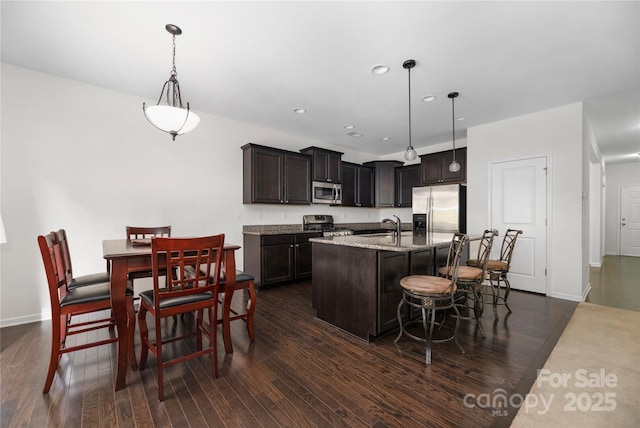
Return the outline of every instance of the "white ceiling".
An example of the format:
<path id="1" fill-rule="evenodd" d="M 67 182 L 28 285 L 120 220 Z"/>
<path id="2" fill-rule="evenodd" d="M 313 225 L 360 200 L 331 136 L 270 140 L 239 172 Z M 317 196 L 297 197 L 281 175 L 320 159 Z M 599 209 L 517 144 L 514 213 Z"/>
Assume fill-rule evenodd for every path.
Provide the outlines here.
<path id="1" fill-rule="evenodd" d="M 634 160 L 640 150 L 640 6 L 639 1 L 569 2 L 471 2 L 387 1 L 246 2 L 184 1 L 160 2 L 33 2 L 1 1 L 1 55 L 4 62 L 136 95 L 143 101 L 156 100 L 171 68 L 171 36 L 163 28 L 168 22 L 180 26 L 184 33 L 177 37 L 177 69 L 184 101 L 189 101 L 192 109 L 267 127 L 379 156 L 404 150 L 408 141 L 408 103 L 407 72 L 401 65 L 408 58 L 418 63 L 411 73 L 412 95 L 412 137 L 415 148 L 451 141 L 451 106 L 447 93 L 459 91 L 455 113 L 468 119 L 456 122 L 457 139 L 464 138 L 469 127 L 582 101 L 607 163 Z M 392 68 L 387 75 L 373 75 L 370 70 L 376 64 L 387 64 Z M 346 124 L 354 125 L 361 138 L 347 136 Z M 419 100 L 426 95 L 437 95 L 437 101 L 425 104 Z M 303 116 L 292 112 L 298 106 L 308 110 Z"/>

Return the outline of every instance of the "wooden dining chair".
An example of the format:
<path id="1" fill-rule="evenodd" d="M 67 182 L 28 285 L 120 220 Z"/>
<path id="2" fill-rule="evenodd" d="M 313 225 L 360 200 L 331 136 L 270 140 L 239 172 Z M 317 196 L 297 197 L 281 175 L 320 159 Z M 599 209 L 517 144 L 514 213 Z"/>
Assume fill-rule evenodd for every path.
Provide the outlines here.
<path id="1" fill-rule="evenodd" d="M 65 265 L 63 248 L 55 231 L 48 234 L 38 236 L 38 242 L 47 278 L 52 317 L 52 338 L 49 364 L 43 392 L 48 394 L 60 360 L 63 354 L 101 345 L 117 342 L 116 337 L 68 346 L 66 342 L 69 336 L 106 328 L 112 328 L 115 324 L 115 320 L 109 315 L 105 317 L 93 316 L 87 321 L 72 323 L 71 316 L 91 314 L 111 310 L 110 287 L 110 282 L 97 283 L 69 288 L 67 283 L 68 271 Z M 129 358 L 133 368 L 137 368 L 133 347 L 135 313 L 133 309 L 132 290 L 127 289 L 126 299 L 128 322 L 127 336 L 126 340 L 130 347 Z"/>
<path id="2" fill-rule="evenodd" d="M 157 368 L 158 397 L 161 402 L 164 398 L 163 373 L 165 367 L 207 354 L 210 354 L 213 378 L 218 378 L 217 351 L 217 330 L 216 326 L 218 295 L 220 287 L 220 268 L 222 263 L 224 242 L 224 234 L 193 238 L 151 238 L 153 289 L 140 293 L 141 300 L 138 319 L 141 343 L 140 370 L 145 368 L 149 350 L 157 357 Z M 189 331 L 182 335 L 163 339 L 163 324 L 160 319 L 188 312 L 196 312 L 195 331 Z M 166 360 L 163 354 L 163 345 L 196 336 L 196 352 L 179 356 Z M 155 340 L 149 339 L 149 330 L 146 320 L 147 313 L 153 317 L 155 329 Z M 162 270 L 175 270 L 176 276 L 166 276 L 166 286 L 159 280 Z M 196 269 L 193 276 L 187 274 L 185 268 L 189 266 L 205 266 L 204 272 Z M 203 349 L 203 333 L 208 338 L 209 346 Z M 203 322 L 205 310 L 209 321 L 209 325 Z"/>

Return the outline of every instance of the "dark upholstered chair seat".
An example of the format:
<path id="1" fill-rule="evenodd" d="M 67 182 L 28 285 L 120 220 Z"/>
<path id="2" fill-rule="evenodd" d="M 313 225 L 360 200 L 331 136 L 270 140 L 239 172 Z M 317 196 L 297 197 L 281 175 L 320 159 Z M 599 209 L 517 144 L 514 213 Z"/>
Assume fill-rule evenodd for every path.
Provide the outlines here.
<path id="1" fill-rule="evenodd" d="M 110 299 L 110 283 L 103 283 L 101 284 L 95 284 L 88 286 L 79 287 L 68 291 L 60 300 L 60 306 L 62 307 L 70 305 L 74 305 L 93 302 Z M 128 287 L 126 292 L 128 296 L 133 295 L 133 290 Z"/>
<path id="2" fill-rule="evenodd" d="M 450 292 L 451 280 L 446 278 L 426 275 L 413 275 L 411 276 L 405 277 L 400 280 L 400 284 L 404 289 L 423 294 L 441 294 Z M 455 292 L 455 283 L 453 286 Z"/>
<path id="3" fill-rule="evenodd" d="M 160 306 L 161 309 L 207 300 L 212 298 L 211 292 L 204 292 L 202 293 L 194 294 L 185 296 L 162 299 Z M 147 290 L 140 293 L 139 294 L 141 298 L 151 305 L 154 305 L 154 290 L 150 289 L 152 290 Z M 167 289 L 162 289 L 159 291 L 163 291 Z"/>
<path id="4" fill-rule="evenodd" d="M 110 282 L 110 272 L 102 272 L 93 274 L 85 275 L 73 278 L 68 285 L 69 290 L 79 287 L 84 287 L 84 286 Z"/>
<path id="5" fill-rule="evenodd" d="M 458 275 L 457 277 L 458 281 L 466 281 L 471 282 L 481 280 L 483 275 L 483 270 L 480 268 L 468 266 L 459 266 L 458 271 Z M 447 267 L 442 267 L 437 271 L 440 276 L 450 277 L 452 274 L 451 270 L 447 271 Z"/>

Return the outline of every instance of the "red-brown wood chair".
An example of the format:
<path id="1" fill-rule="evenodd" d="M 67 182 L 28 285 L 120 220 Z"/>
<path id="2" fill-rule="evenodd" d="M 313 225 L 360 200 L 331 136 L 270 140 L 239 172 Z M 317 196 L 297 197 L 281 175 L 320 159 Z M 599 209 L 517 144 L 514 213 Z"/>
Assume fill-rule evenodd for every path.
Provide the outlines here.
<path id="1" fill-rule="evenodd" d="M 62 255 L 64 262 L 68 289 L 72 289 L 78 287 L 108 282 L 110 281 L 110 273 L 107 264 L 107 271 L 97 273 L 74 277 L 67 235 L 65 229 L 60 229 L 56 232 L 62 251 Z"/>
<path id="2" fill-rule="evenodd" d="M 66 340 L 68 336 L 115 326 L 114 319 L 110 316 L 83 322 L 71 323 L 71 316 L 88 314 L 111 309 L 110 288 L 109 282 L 98 283 L 69 289 L 67 281 L 67 268 L 64 260 L 63 249 L 56 232 L 51 232 L 46 235 L 38 237 L 38 242 L 47 278 L 52 314 L 52 339 L 49 366 L 43 390 L 45 394 L 49 391 L 62 354 L 115 342 L 119 339 L 114 337 L 67 347 Z M 132 291 L 127 289 L 126 301 L 128 318 L 127 341 L 130 347 L 129 359 L 133 367 L 137 368 L 133 347 L 133 335 L 134 317 Z"/>
<path id="3" fill-rule="evenodd" d="M 146 227 L 126 226 L 126 231 L 127 239 L 133 243 L 140 241 L 149 240 L 154 237 L 171 237 L 171 226 Z M 128 278 L 133 281 L 133 280 L 143 278 L 148 278 L 152 277 L 152 271 L 143 271 L 139 272 L 133 272 L 129 273 Z M 162 270 L 163 274 L 162 275 L 166 274 L 166 270 Z"/>
<path id="4" fill-rule="evenodd" d="M 204 355 L 210 354 L 213 377 L 218 377 L 217 353 L 217 330 L 216 326 L 218 294 L 220 286 L 220 268 L 223 257 L 224 234 L 205 237 L 191 238 L 151 238 L 152 257 L 153 289 L 140 293 L 141 301 L 138 313 L 138 319 L 141 342 L 140 370 L 145 368 L 149 350 L 156 356 L 157 364 L 158 397 L 161 402 L 164 398 L 163 373 L 165 367 Z M 163 339 L 163 333 L 161 319 L 188 312 L 196 312 L 195 331 L 187 332 L 180 336 Z M 196 340 L 196 352 L 166 360 L 163 355 L 163 345 L 194 336 Z M 155 341 L 149 338 L 146 316 L 148 312 L 153 317 L 155 328 Z M 175 276 L 166 276 L 166 286 L 161 286 L 159 278 L 163 269 L 175 271 Z M 185 269 L 190 266 L 200 266 L 207 267 L 202 271 L 198 269 L 194 270 L 194 276 L 189 275 Z M 203 349 L 202 333 L 207 336 L 210 347 Z M 208 316 L 209 326 L 203 322 L 205 310 Z"/>

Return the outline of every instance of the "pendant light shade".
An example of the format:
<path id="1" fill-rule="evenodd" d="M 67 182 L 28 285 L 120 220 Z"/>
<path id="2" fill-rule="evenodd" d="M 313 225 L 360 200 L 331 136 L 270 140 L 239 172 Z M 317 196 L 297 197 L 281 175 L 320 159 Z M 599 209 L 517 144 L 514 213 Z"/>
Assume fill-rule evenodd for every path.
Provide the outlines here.
<path id="1" fill-rule="evenodd" d="M 454 173 L 460 171 L 461 165 L 456 161 L 455 154 L 455 106 L 454 108 L 455 103 L 455 99 L 460 94 L 457 92 L 452 92 L 447 95 L 452 100 L 452 131 L 453 153 L 453 157 L 452 161 L 449 166 L 449 171 Z"/>
<path id="2" fill-rule="evenodd" d="M 143 111 L 148 121 L 155 127 L 164 132 L 169 133 L 174 141 L 176 136 L 183 134 L 192 130 L 197 126 L 200 120 L 198 116 L 190 110 L 188 101 L 185 108 L 182 102 L 179 83 L 177 79 L 177 74 L 175 62 L 175 36 L 181 34 L 182 30 L 178 27 L 172 24 L 167 24 L 165 28 L 172 35 L 173 45 L 172 43 L 173 53 L 172 61 L 173 65 L 169 78 L 164 84 L 160 96 L 156 105 L 147 107 L 143 102 Z M 163 97 L 166 97 L 166 104 L 161 104 Z"/>
<path id="3" fill-rule="evenodd" d="M 411 80 L 410 73 L 412 68 L 415 67 L 416 62 L 412 59 L 408 59 L 403 64 L 403 68 L 408 69 L 408 103 L 409 133 L 409 143 L 404 155 L 405 160 L 410 161 L 414 161 L 417 157 L 417 153 L 412 145 L 411 132 Z"/>

